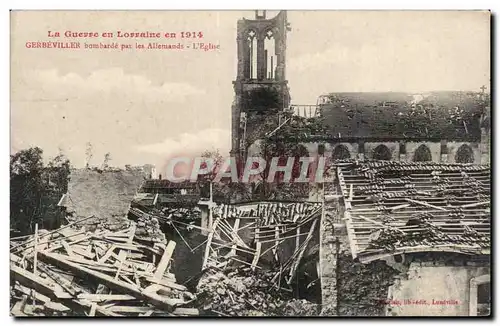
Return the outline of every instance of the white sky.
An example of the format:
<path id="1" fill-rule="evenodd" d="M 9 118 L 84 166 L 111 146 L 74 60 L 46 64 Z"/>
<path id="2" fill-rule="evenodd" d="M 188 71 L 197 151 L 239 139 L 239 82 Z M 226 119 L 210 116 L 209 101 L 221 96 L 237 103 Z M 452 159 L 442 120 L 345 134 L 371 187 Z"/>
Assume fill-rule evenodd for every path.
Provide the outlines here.
<path id="1" fill-rule="evenodd" d="M 11 80 L 11 150 L 15 151 L 32 146 L 40 146 L 48 156 L 56 155 L 60 147 L 76 167 L 84 164 L 86 142 L 92 142 L 94 149 L 93 164 L 100 164 L 106 152 L 110 152 L 113 165 L 154 163 L 160 166 L 169 155 L 199 151 L 212 147 L 227 151 L 230 143 L 230 114 L 233 97 L 232 81 L 236 78 L 236 22 L 241 16 L 252 18 L 253 12 L 212 11 L 208 12 L 15 12 L 11 18 L 12 45 Z M 287 72 L 293 104 L 314 104 L 320 94 L 337 91 L 397 91 L 422 92 L 434 90 L 478 90 L 481 85 L 489 85 L 490 55 L 489 14 L 478 12 L 404 12 L 292 11 L 287 14 L 292 30 L 288 35 Z M 48 31 L 157 31 L 162 32 L 201 31 L 207 36 L 203 41 L 220 44 L 221 50 L 214 52 L 152 50 L 142 51 L 25 49 L 26 41 L 46 41 Z M 93 42 L 112 42 L 101 38 Z"/>

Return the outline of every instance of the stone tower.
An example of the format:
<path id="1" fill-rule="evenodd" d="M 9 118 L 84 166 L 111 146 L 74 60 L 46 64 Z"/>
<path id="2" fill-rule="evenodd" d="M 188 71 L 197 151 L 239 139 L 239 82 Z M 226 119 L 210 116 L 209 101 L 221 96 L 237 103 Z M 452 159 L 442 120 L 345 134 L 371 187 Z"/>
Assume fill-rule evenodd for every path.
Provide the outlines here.
<path id="1" fill-rule="evenodd" d="M 247 124 L 249 115 L 253 114 L 252 102 L 248 99 L 255 90 L 260 94 L 268 90 L 280 98 L 279 107 L 271 109 L 282 110 L 288 106 L 290 101 L 289 91 L 285 74 L 286 68 L 286 34 L 289 29 L 286 11 L 280 11 L 278 15 L 270 19 L 266 19 L 266 11 L 255 11 L 255 19 L 240 19 L 237 24 L 237 52 L 238 62 L 236 79 L 233 83 L 235 94 L 232 110 L 232 144 L 231 155 L 242 158 L 246 153 L 245 138 L 246 132 L 253 127 Z"/>

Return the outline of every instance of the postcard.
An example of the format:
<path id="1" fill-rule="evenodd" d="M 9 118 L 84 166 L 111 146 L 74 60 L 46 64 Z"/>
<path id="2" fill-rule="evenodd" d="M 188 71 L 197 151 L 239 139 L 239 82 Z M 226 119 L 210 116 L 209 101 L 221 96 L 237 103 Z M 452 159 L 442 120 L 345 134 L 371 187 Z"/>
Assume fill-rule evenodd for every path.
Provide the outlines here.
<path id="1" fill-rule="evenodd" d="M 12 10 L 11 14 L 10 283 L 10 314 L 15 317 L 220 317 L 398 317 L 491 316 L 491 123 L 490 11 L 130 11 Z"/>

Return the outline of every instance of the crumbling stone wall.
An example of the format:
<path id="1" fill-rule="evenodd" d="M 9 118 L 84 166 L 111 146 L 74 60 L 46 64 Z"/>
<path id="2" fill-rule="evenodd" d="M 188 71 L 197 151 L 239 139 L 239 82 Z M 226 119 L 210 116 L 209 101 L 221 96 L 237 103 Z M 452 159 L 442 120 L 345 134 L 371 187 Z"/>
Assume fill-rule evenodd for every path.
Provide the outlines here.
<path id="1" fill-rule="evenodd" d="M 112 228 L 119 229 L 128 223 L 127 214 L 133 197 L 144 180 L 145 174 L 139 170 L 121 170 L 99 171 L 88 169 L 72 169 L 68 186 L 69 206 L 66 211 L 80 217 L 85 217 L 93 215 L 100 219 L 108 222 Z"/>
<path id="2" fill-rule="evenodd" d="M 321 283 L 322 305 L 322 309 L 321 314 L 325 316 L 337 316 L 337 256 L 339 241 L 338 241 L 334 232 L 334 224 L 328 221 L 324 221 L 323 225 L 321 246 L 321 261 L 320 265 L 321 271 Z"/>
<path id="3" fill-rule="evenodd" d="M 322 306 L 321 315 L 328 316 L 337 316 L 337 257 L 340 242 L 339 237 L 345 237 L 345 228 L 342 228 L 342 225 L 334 222 L 341 220 L 339 215 L 343 212 L 340 193 L 337 183 L 325 184 L 325 195 L 332 197 L 329 201 L 325 202 L 324 212 L 321 225 L 320 236 L 320 267 Z"/>
<path id="4" fill-rule="evenodd" d="M 343 216 L 344 208 L 342 197 L 337 195 L 341 192 L 335 187 L 324 192 L 332 199 L 325 203 L 325 213 L 321 225 L 321 244 L 320 257 L 322 304 L 321 316 L 385 316 L 385 306 L 384 302 L 388 296 L 388 289 L 394 283 L 394 278 L 399 272 L 390 267 L 384 261 L 378 261 L 367 264 L 363 264 L 352 258 L 345 224 L 340 222 Z"/>
<path id="5" fill-rule="evenodd" d="M 399 272 L 391 268 L 383 261 L 375 261 L 366 265 L 353 259 L 350 251 L 346 249 L 339 252 L 337 264 L 338 266 L 337 272 L 338 310 L 338 316 L 385 316 L 385 300 L 387 300 L 389 287 L 393 284 L 394 278 Z"/>

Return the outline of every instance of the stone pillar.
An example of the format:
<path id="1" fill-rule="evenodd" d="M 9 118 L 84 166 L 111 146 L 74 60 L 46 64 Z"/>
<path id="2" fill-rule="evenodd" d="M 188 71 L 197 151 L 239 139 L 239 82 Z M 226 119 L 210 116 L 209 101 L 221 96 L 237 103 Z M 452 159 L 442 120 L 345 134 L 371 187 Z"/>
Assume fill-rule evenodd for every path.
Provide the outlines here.
<path id="1" fill-rule="evenodd" d="M 210 222 L 209 219 L 209 206 L 208 202 L 206 203 L 199 203 L 198 207 L 200 208 L 201 225 L 199 226 L 202 228 L 201 233 L 203 235 L 208 235 L 209 231 L 208 232 Z"/>
<path id="2" fill-rule="evenodd" d="M 231 111 L 231 150 L 233 155 L 239 153 L 240 143 L 240 134 L 241 106 L 243 89 L 243 85 L 241 81 L 233 81 L 234 87 L 235 97 L 232 104 Z"/>
<path id="3" fill-rule="evenodd" d="M 262 80 L 267 79 L 266 72 L 266 59 L 265 55 L 264 38 L 263 36 L 259 35 L 259 37 L 257 40 L 257 78 L 258 80 Z"/>
<path id="4" fill-rule="evenodd" d="M 481 159 L 480 163 L 483 164 L 490 164 L 490 131 L 483 127 L 482 129 L 481 127 L 481 138 L 480 149 Z"/>
<path id="5" fill-rule="evenodd" d="M 321 300 L 322 305 L 321 314 L 323 316 L 337 316 L 337 268 L 338 246 L 338 241 L 335 234 L 342 229 L 342 224 L 334 224 L 334 222 L 340 213 L 339 210 L 339 197 L 338 197 L 325 203 L 324 212 L 322 216 L 320 235 L 320 267 L 321 295 L 322 295 Z"/>
<path id="6" fill-rule="evenodd" d="M 247 40 L 247 36 L 243 34 L 246 30 L 244 21 L 239 20 L 237 24 L 237 58 L 238 62 L 237 71 L 237 80 L 247 77 L 251 77 L 249 75 L 249 71 L 245 71 L 245 66 L 249 67 L 248 62 L 249 58 L 248 47 L 245 47 Z"/>
<path id="7" fill-rule="evenodd" d="M 360 140 L 358 144 L 358 150 L 357 159 L 361 161 L 364 161 L 365 157 L 365 150 L 364 141 Z"/>
<path id="8" fill-rule="evenodd" d="M 406 143 L 404 142 L 400 142 L 399 145 L 399 161 L 404 162 L 406 162 L 407 158 L 406 147 Z"/>
<path id="9" fill-rule="evenodd" d="M 440 160 L 441 163 L 447 163 L 448 161 L 448 151 L 447 142 L 446 140 L 442 140 L 441 143 Z"/>

